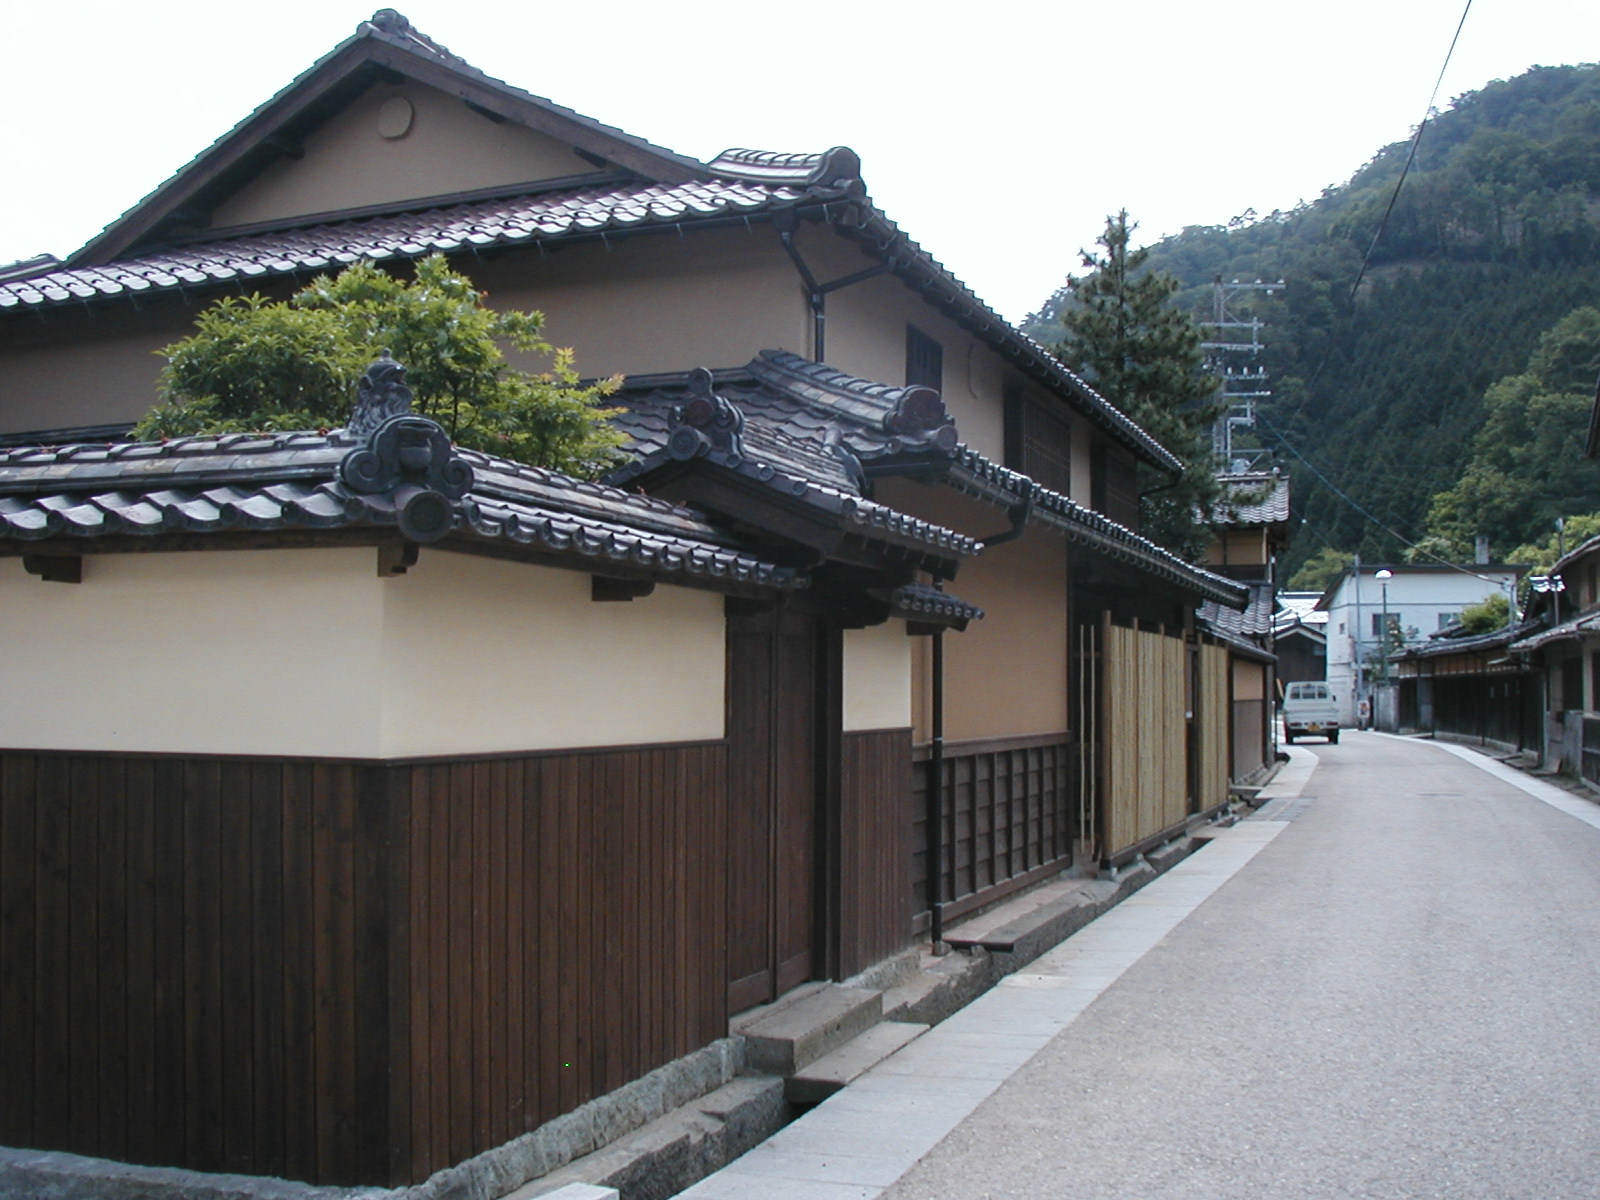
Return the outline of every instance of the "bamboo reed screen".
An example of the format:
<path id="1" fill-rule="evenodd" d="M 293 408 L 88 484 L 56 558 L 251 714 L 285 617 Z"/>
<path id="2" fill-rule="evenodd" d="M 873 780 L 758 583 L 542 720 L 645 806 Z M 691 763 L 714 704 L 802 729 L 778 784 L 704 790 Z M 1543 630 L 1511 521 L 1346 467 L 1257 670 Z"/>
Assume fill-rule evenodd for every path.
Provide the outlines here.
<path id="1" fill-rule="evenodd" d="M 1104 689 L 1106 719 L 1107 795 L 1106 853 L 1112 857 L 1145 839 L 1183 822 L 1187 815 L 1186 646 L 1179 638 L 1112 625 L 1106 630 Z"/>

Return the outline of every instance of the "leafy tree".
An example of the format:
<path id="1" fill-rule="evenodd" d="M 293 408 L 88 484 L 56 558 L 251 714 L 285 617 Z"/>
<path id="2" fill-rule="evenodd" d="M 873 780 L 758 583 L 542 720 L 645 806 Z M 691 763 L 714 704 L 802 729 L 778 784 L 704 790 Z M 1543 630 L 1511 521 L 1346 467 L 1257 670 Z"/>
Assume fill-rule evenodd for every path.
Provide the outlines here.
<path id="1" fill-rule="evenodd" d="M 1565 518 L 1560 535 L 1553 529 L 1542 539 L 1518 546 L 1505 557 L 1507 562 L 1529 565 L 1531 574 L 1547 574 L 1564 551 L 1571 551 L 1586 541 L 1600 534 L 1600 512 L 1592 512 Z"/>
<path id="2" fill-rule="evenodd" d="M 1463 609 L 1461 615 L 1461 625 L 1468 634 L 1481 634 L 1493 632 L 1506 626 L 1510 621 L 1510 606 L 1508 597 L 1504 593 L 1496 592 L 1487 596 L 1484 600 Z"/>
<path id="3" fill-rule="evenodd" d="M 1210 431 L 1219 410 L 1216 380 L 1204 371 L 1199 332 L 1194 320 L 1170 303 L 1179 285 L 1171 275 L 1142 270 L 1149 251 L 1129 248 L 1134 226 L 1125 210 L 1109 218 L 1098 245 L 1103 253 L 1079 252 L 1088 275 L 1069 281 L 1067 302 L 1060 314 L 1062 337 L 1055 351 L 1058 357 L 1185 464 L 1175 482 L 1148 468 L 1141 468 L 1141 532 L 1182 556 L 1197 558 L 1210 538 L 1201 516 L 1212 511 L 1221 494 L 1212 459 Z"/>
<path id="4" fill-rule="evenodd" d="M 570 351 L 554 349 L 540 334 L 544 317 L 536 312 L 490 310 L 468 277 L 452 270 L 441 254 L 418 260 L 413 281 L 403 281 L 368 263 L 357 263 L 334 277 L 318 277 L 284 303 L 254 296 L 226 298 L 200 313 L 194 334 L 159 351 L 168 359 L 162 378 L 164 398 L 133 430 L 136 437 L 148 439 L 212 433 L 333 428 L 347 420 L 358 378 L 384 348 L 405 367 L 417 411 L 438 421 L 457 444 L 576 475 L 596 475 L 614 461 L 621 438 L 608 422 L 602 399 L 616 389 L 616 380 L 580 387 Z M 537 374 L 517 369 L 507 359 L 501 345 L 550 358 L 546 371 Z"/>
<path id="5" fill-rule="evenodd" d="M 1352 562 L 1354 556 L 1348 552 L 1329 547 L 1320 551 L 1303 565 L 1289 581 L 1287 591 L 1324 592 Z"/>
<path id="6" fill-rule="evenodd" d="M 1490 387 L 1484 397 L 1485 418 L 1459 481 L 1435 497 L 1429 512 L 1429 531 L 1458 545 L 1468 545 L 1481 532 L 1497 547 L 1531 542 L 1552 526 L 1554 518 L 1592 508 L 1598 480 L 1594 464 L 1581 460 L 1580 451 L 1593 403 L 1595 376 L 1600 367 L 1600 309 L 1586 307 L 1572 311 L 1543 336 L 1524 373 L 1503 378 Z"/>

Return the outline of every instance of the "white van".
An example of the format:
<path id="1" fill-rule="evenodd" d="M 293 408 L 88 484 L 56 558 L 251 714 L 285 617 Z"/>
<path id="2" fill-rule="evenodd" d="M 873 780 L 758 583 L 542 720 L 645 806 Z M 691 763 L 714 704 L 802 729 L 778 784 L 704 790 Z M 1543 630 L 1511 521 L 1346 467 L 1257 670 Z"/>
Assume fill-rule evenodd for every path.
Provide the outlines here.
<path id="1" fill-rule="evenodd" d="M 1339 712 L 1335 697 L 1326 683 L 1301 681 L 1288 684 L 1282 710 L 1286 743 L 1292 744 L 1298 735 L 1324 735 L 1330 744 L 1337 744 L 1339 736 Z"/>

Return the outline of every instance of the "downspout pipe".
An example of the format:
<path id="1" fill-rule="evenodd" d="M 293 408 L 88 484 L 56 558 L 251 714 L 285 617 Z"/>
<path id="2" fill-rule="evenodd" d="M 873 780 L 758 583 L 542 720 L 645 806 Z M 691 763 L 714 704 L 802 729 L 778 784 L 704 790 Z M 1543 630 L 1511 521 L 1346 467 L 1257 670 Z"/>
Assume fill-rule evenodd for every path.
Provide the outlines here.
<path id="1" fill-rule="evenodd" d="M 826 296 L 832 292 L 886 273 L 890 270 L 888 264 L 879 264 L 826 283 L 819 283 L 797 247 L 795 236 L 799 224 L 797 215 L 791 210 L 780 210 L 772 215 L 772 224 L 777 231 L 783 248 L 799 275 L 805 290 L 807 303 L 812 315 L 813 333 L 813 361 L 826 362 Z"/>
<path id="2" fill-rule="evenodd" d="M 1032 517 L 1035 502 L 1033 494 L 1029 493 L 1021 502 L 1008 508 L 1007 513 L 1010 523 L 1007 528 L 991 536 L 979 538 L 985 549 L 1016 540 L 1022 535 L 1028 522 Z"/>
<path id="3" fill-rule="evenodd" d="M 944 867 L 943 820 L 945 783 L 944 772 L 944 630 L 941 626 L 932 633 L 931 738 L 925 820 L 928 831 L 928 874 L 927 893 L 930 917 L 930 942 L 933 954 L 944 954 L 942 903 L 942 879 Z"/>

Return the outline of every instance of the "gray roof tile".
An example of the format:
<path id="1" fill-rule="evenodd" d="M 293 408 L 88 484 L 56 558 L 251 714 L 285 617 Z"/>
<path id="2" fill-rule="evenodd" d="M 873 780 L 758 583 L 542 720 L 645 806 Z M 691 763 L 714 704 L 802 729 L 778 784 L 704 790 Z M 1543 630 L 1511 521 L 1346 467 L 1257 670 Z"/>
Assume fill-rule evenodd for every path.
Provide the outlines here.
<path id="1" fill-rule="evenodd" d="M 27 544 L 125 535 L 153 539 L 169 534 L 320 529 L 393 529 L 399 524 L 409 484 L 367 493 L 355 493 L 340 478 L 340 463 L 365 443 L 336 433 L 177 439 L 166 443 L 98 444 L 0 450 L 0 542 Z M 497 541 L 599 570 L 611 565 L 702 586 L 771 591 L 800 587 L 804 576 L 747 551 L 695 513 L 671 504 L 461 449 L 455 454 L 472 469 L 473 485 L 451 503 L 451 537 L 467 541 Z"/>

